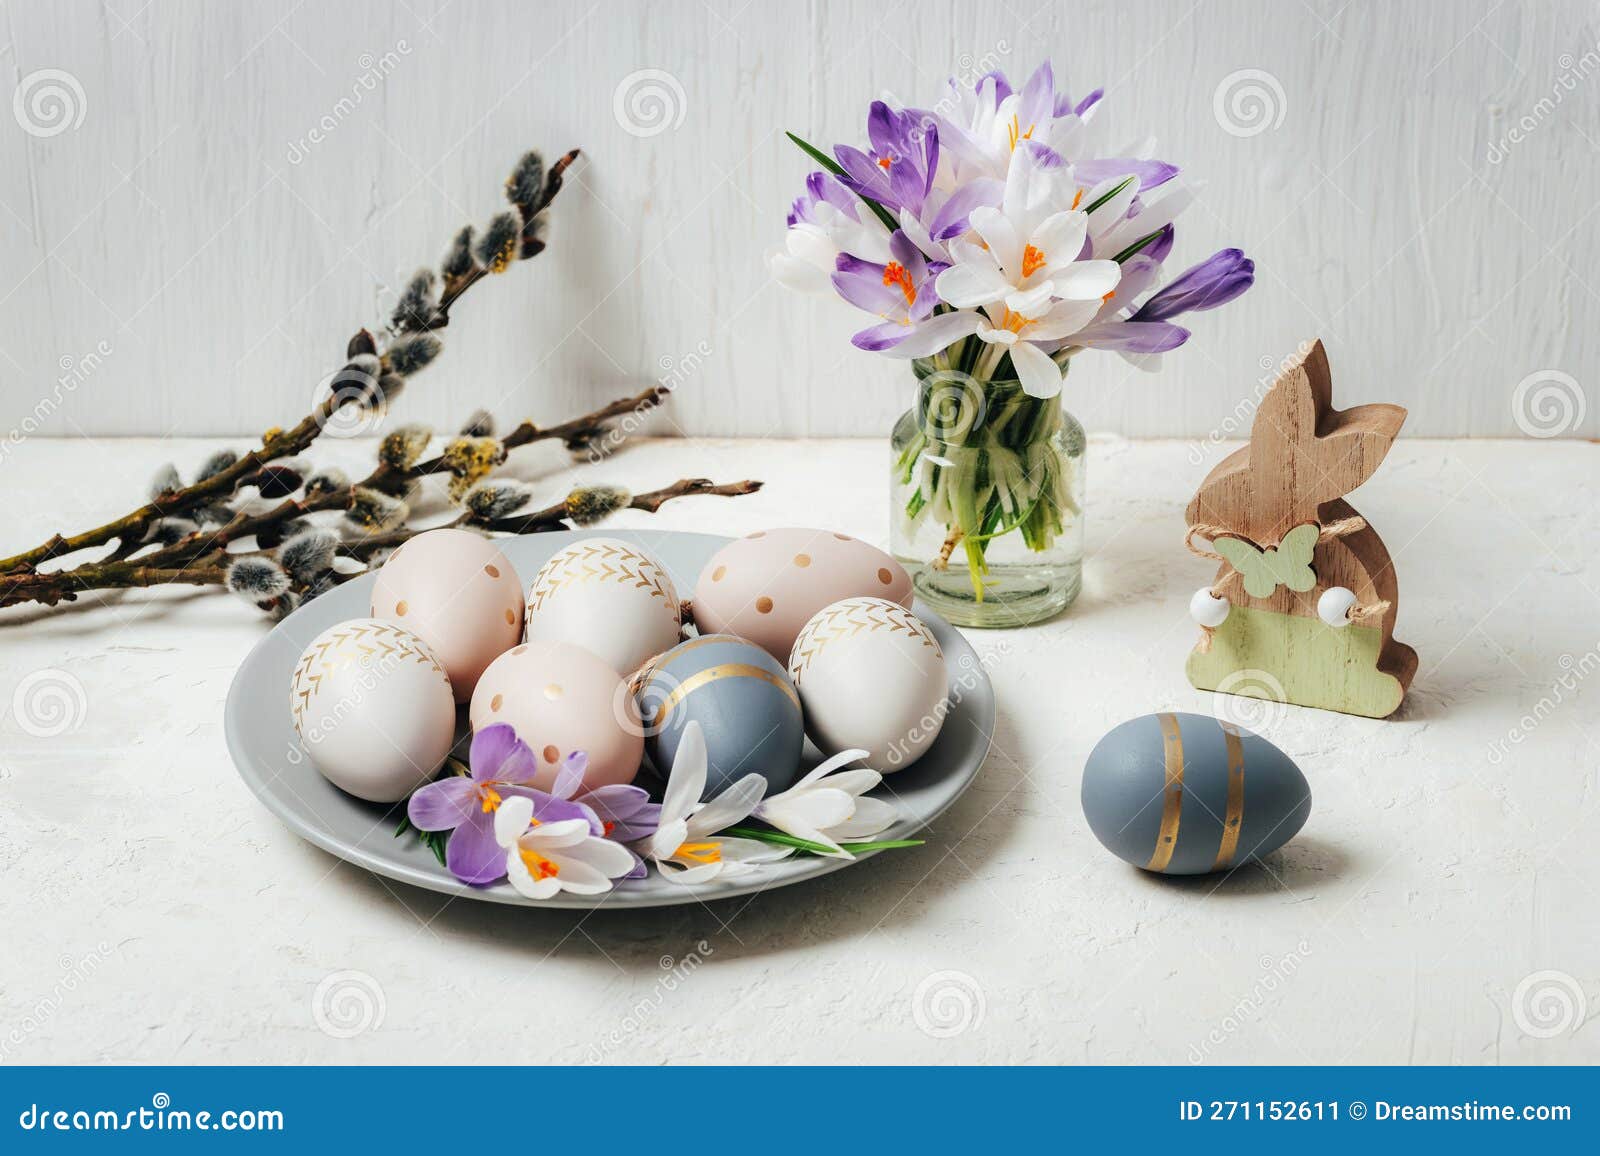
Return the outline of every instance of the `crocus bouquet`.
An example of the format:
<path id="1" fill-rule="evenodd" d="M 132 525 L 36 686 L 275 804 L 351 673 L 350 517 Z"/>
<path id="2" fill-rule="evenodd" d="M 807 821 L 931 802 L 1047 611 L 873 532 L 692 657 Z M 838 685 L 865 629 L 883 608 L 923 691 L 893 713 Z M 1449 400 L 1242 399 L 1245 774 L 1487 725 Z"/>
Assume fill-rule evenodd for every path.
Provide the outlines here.
<path id="1" fill-rule="evenodd" d="M 646 878 L 651 865 L 668 880 L 687 885 L 752 873 L 798 853 L 850 859 L 868 852 L 921 845 L 919 840 L 877 839 L 898 817 L 892 803 L 866 795 L 882 781 L 879 772 L 853 766 L 868 754 L 863 750 L 845 750 L 824 761 L 783 792 L 768 796 L 764 777 L 750 773 L 702 803 L 708 772 L 707 749 L 698 721 L 686 727 L 657 803 L 646 789 L 632 785 L 585 786 L 586 754 L 575 751 L 564 760 L 547 790 L 533 786 L 542 766 L 530 746 L 507 724 L 493 724 L 473 734 L 468 766 L 448 759 L 446 773 L 412 793 L 398 836 L 418 832 L 441 862 L 462 883 L 487 886 L 507 879 L 522 896 L 540 901 L 559 894 L 601 895 L 626 881 Z"/>
<path id="2" fill-rule="evenodd" d="M 1113 350 L 1145 370 L 1191 336 L 1175 318 L 1230 302 L 1253 282 L 1253 264 L 1239 249 L 1225 249 L 1162 285 L 1164 263 L 1174 247 L 1174 220 L 1195 196 L 1173 165 L 1150 157 L 1148 147 L 1102 150 L 1095 120 L 1101 89 L 1075 101 L 1059 90 L 1046 62 L 1017 90 L 997 71 L 969 86 L 955 80 L 932 109 L 898 109 L 881 100 L 871 104 L 865 149 L 838 144 L 832 157 L 790 134 L 819 165 L 789 213 L 785 247 L 771 258 L 775 277 L 794 288 L 833 292 L 876 319 L 852 337 L 856 347 L 913 362 L 922 385 L 912 427 L 896 443 L 897 502 L 912 533 L 930 521 L 938 531 L 932 558 L 906 550 L 908 564 L 944 570 L 956 544 L 963 544 L 972 599 L 982 602 L 991 544 L 1012 533 L 1034 554 L 1048 552 L 1079 509 L 1064 458 L 1080 451 L 1056 401 L 1071 357 L 1087 348 Z"/>

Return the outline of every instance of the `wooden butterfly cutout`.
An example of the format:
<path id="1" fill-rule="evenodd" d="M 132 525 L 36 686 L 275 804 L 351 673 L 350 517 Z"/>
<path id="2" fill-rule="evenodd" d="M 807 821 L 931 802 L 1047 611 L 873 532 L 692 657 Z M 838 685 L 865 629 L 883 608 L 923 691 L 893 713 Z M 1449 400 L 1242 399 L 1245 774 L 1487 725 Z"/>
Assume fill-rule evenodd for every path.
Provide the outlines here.
<path id="1" fill-rule="evenodd" d="M 1304 592 L 1316 586 L 1316 576 L 1311 564 L 1319 536 L 1319 526 L 1315 523 L 1305 523 L 1295 527 L 1285 534 L 1276 547 L 1258 548 L 1246 539 L 1234 537 L 1217 537 L 1212 546 L 1242 576 L 1246 593 L 1255 598 L 1268 598 L 1280 584 L 1293 591 Z"/>

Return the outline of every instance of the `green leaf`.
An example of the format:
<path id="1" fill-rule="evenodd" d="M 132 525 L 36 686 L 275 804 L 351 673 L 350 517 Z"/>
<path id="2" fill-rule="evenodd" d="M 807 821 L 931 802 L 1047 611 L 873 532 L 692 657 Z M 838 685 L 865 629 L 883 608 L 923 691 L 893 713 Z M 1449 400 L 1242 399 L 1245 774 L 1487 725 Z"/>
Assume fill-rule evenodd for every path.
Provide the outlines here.
<path id="1" fill-rule="evenodd" d="M 1116 255 L 1113 259 L 1119 264 L 1124 262 L 1152 244 L 1161 236 L 1162 230 L 1157 230 L 1135 242 Z"/>
<path id="2" fill-rule="evenodd" d="M 832 847 L 769 829 L 740 826 L 725 828 L 724 835 L 753 839 L 777 845 L 791 847 L 808 853 L 820 855 L 832 855 Z M 924 845 L 922 840 L 885 840 L 883 841 L 844 843 L 839 845 L 851 854 Z"/>
<path id="3" fill-rule="evenodd" d="M 421 831 L 413 827 L 407 814 L 394 832 L 394 837 L 398 838 L 413 832 L 418 838 L 433 854 L 441 866 L 446 866 L 445 850 L 450 832 L 444 831 Z"/>
<path id="4" fill-rule="evenodd" d="M 845 172 L 837 162 L 803 139 L 791 132 L 784 133 L 793 143 L 830 173 L 840 175 Z"/>
<path id="5" fill-rule="evenodd" d="M 844 175 L 844 170 L 837 162 L 803 139 L 790 131 L 784 134 L 798 147 L 826 170 L 836 176 Z M 872 210 L 892 233 L 900 227 L 897 218 L 882 205 L 871 198 L 857 194 Z"/>
<path id="6" fill-rule="evenodd" d="M 881 850 L 915 847 L 925 845 L 925 840 L 883 840 L 879 841 L 842 843 L 841 847 L 853 854 L 857 854 Z"/>
<path id="7" fill-rule="evenodd" d="M 1129 175 L 1120 183 L 1097 198 L 1082 210 L 1087 214 L 1093 212 L 1124 190 L 1136 177 Z"/>

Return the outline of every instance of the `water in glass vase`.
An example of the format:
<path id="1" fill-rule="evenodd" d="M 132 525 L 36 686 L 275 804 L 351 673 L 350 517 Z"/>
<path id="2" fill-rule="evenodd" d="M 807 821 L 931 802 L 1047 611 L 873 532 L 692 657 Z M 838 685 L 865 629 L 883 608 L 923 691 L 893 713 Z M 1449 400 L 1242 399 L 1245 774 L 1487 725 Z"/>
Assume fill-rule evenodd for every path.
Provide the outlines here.
<path id="1" fill-rule="evenodd" d="M 1030 398 L 1015 380 L 979 381 L 963 373 L 937 369 L 929 362 L 917 362 L 917 403 L 898 420 L 892 436 L 891 496 L 893 553 L 911 575 L 917 596 L 953 624 L 983 627 L 1013 627 L 1042 621 L 1067 607 L 1080 592 L 1083 547 L 1084 431 L 1056 398 Z"/>

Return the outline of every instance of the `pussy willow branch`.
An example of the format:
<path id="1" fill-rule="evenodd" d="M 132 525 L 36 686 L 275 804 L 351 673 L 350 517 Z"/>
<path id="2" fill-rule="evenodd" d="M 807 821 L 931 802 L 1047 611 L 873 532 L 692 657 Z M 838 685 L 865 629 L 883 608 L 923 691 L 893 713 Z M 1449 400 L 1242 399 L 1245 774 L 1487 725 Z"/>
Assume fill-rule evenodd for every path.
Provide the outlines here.
<path id="1" fill-rule="evenodd" d="M 740 496 L 758 492 L 764 483 L 747 479 L 730 483 L 714 483 L 708 479 L 683 479 L 660 489 L 633 494 L 624 507 L 654 513 L 669 500 L 691 496 Z M 532 534 L 569 529 L 570 513 L 564 503 L 557 503 L 540 510 L 512 515 L 489 522 L 470 522 L 462 515 L 448 525 L 468 525 L 497 534 Z M 365 562 L 377 553 L 400 545 L 420 531 L 408 528 L 370 535 L 340 544 L 339 556 Z"/>
<path id="2" fill-rule="evenodd" d="M 133 560 L 89 563 L 72 570 L 14 576 L 0 588 L 0 608 L 32 601 L 50 605 L 75 599 L 80 592 L 173 585 L 224 586 L 229 564 L 243 555 L 217 550 L 200 559 L 175 565 L 154 555 Z M 758 492 L 762 483 L 753 480 L 718 484 L 706 479 L 684 479 L 665 487 L 632 495 L 626 507 L 655 513 L 667 501 L 688 496 L 738 496 Z M 473 525 L 495 534 L 521 534 L 549 532 L 568 528 L 569 514 L 564 503 L 526 514 L 517 514 L 486 523 L 469 523 L 463 515 L 450 524 Z M 378 552 L 396 547 L 425 530 L 407 527 L 342 543 L 337 552 L 343 557 L 366 563 Z M 335 583 L 361 576 L 357 573 L 334 573 Z"/>
<path id="3" fill-rule="evenodd" d="M 58 533 L 37 547 L 0 560 L 0 576 L 29 572 L 41 562 L 118 540 L 119 544 L 142 538 L 151 525 L 160 518 L 185 514 L 232 495 L 246 479 L 266 463 L 301 453 L 315 441 L 329 418 L 343 406 L 360 402 L 335 390 L 309 414 L 287 430 L 274 428 L 263 435 L 261 445 L 209 478 L 157 496 L 135 510 L 101 526 L 70 536 Z M 480 266 L 445 282 L 437 308 L 430 316 L 411 318 L 397 328 L 403 333 L 420 333 L 447 327 L 451 308 L 468 289 L 488 275 L 488 270 Z M 580 153 L 574 148 L 551 166 L 539 203 L 526 214 L 519 256 L 524 259 L 537 255 L 545 246 L 535 234 L 537 214 L 547 208 L 562 187 L 564 174 Z"/>
<path id="4" fill-rule="evenodd" d="M 349 509 L 356 488 L 402 489 L 412 481 L 445 471 L 442 454 L 402 470 L 380 463 L 367 477 L 347 488 L 297 499 L 287 499 L 269 510 L 251 515 L 239 514 L 218 529 L 196 532 L 168 546 L 139 557 L 139 562 L 162 567 L 196 560 L 239 540 L 315 512 Z M 554 426 L 542 427 L 526 421 L 499 440 L 506 451 L 551 438 L 567 440 L 603 429 L 603 422 L 620 414 L 645 412 L 659 405 L 670 391 L 655 385 L 635 395 L 614 401 L 591 413 Z M 6 604 L 0 593 L 0 605 Z"/>

